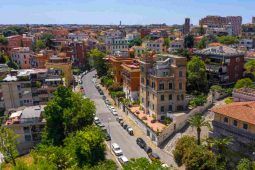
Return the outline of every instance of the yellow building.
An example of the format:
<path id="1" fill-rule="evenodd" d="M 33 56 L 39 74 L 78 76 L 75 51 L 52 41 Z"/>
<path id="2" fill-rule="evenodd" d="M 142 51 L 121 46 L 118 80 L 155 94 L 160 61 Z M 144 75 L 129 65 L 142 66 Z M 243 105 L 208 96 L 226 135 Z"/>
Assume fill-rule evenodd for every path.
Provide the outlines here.
<path id="1" fill-rule="evenodd" d="M 214 118 L 214 119 L 212 123 L 213 127 L 213 130 L 210 136 L 217 137 L 232 137 L 234 141 L 231 147 L 232 149 L 243 152 L 245 154 L 255 156 L 251 153 L 254 152 L 249 148 L 249 144 L 254 143 L 255 139 L 255 101 L 251 101 L 253 102 L 235 102 L 231 104 L 216 107 L 211 110 L 215 113 Z"/>
<path id="2" fill-rule="evenodd" d="M 70 58 L 65 56 L 65 54 L 61 53 L 58 56 L 56 55 L 51 56 L 48 61 L 45 65 L 47 69 L 54 68 L 62 70 L 63 74 L 64 73 L 63 77 L 65 78 L 65 84 L 66 86 L 70 86 L 72 84 L 73 80 L 72 68 L 72 64 Z"/>

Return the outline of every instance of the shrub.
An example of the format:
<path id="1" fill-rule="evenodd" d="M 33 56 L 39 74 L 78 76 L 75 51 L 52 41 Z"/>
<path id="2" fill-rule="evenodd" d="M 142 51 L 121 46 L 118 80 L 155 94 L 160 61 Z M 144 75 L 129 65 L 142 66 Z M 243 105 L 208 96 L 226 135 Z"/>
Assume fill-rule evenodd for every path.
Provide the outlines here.
<path id="1" fill-rule="evenodd" d="M 200 95 L 192 99 L 189 103 L 192 107 L 201 106 L 206 102 L 206 96 Z"/>
<path id="2" fill-rule="evenodd" d="M 148 117 L 144 116 L 143 115 L 142 120 L 147 120 L 147 118 Z"/>
<path id="3" fill-rule="evenodd" d="M 228 104 L 233 103 L 233 98 L 231 97 L 226 98 L 224 101 L 227 105 Z"/>
<path id="4" fill-rule="evenodd" d="M 123 87 L 122 89 L 122 86 L 117 83 L 113 83 L 113 84 L 109 86 L 109 91 L 116 91 L 114 92 L 118 91 L 122 91 Z"/>
<path id="5" fill-rule="evenodd" d="M 213 91 L 220 92 L 224 89 L 220 86 L 218 85 L 213 85 L 213 87 L 212 85 L 210 89 Z"/>

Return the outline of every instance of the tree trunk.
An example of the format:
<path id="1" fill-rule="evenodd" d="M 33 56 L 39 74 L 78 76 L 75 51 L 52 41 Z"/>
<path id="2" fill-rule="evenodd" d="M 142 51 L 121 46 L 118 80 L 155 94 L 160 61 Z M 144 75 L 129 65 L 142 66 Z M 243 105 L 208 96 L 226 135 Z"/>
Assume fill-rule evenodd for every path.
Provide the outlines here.
<path id="1" fill-rule="evenodd" d="M 200 145 L 201 141 L 200 137 L 201 133 L 201 129 L 199 128 L 197 128 L 197 144 Z"/>
<path id="2" fill-rule="evenodd" d="M 11 157 L 13 165 L 16 166 L 16 163 L 15 158 Z"/>

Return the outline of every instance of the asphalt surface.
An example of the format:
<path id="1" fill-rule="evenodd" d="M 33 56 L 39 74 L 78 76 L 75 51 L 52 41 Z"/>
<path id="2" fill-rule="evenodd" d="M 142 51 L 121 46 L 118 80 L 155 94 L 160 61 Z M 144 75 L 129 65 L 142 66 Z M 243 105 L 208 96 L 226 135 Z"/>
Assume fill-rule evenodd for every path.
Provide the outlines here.
<path id="1" fill-rule="evenodd" d="M 105 104 L 103 100 L 101 95 L 98 92 L 93 82 L 92 81 L 93 77 L 96 73 L 97 72 L 93 71 L 82 77 L 82 85 L 83 85 L 86 97 L 90 98 L 95 103 L 96 107 L 96 115 L 105 126 L 108 130 L 112 139 L 111 142 L 108 142 L 109 146 L 113 143 L 117 143 L 120 147 L 123 152 L 123 156 L 124 154 L 128 159 L 133 158 L 148 157 L 144 150 L 141 149 L 136 143 L 136 138 L 132 136 L 129 135 L 126 130 L 124 130 L 116 120 L 116 117 L 112 115 L 112 114 Z"/>

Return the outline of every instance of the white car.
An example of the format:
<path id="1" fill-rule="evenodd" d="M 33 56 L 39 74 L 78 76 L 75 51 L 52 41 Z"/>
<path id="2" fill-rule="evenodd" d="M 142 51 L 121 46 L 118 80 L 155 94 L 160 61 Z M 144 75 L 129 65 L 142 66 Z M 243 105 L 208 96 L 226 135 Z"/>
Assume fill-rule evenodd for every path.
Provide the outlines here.
<path id="1" fill-rule="evenodd" d="M 112 114 L 115 116 L 118 116 L 118 114 L 116 110 L 115 110 L 113 112 L 112 110 Z"/>
<path id="2" fill-rule="evenodd" d="M 122 151 L 117 143 L 113 143 L 111 147 L 112 147 L 112 150 L 116 156 L 120 156 L 123 155 Z"/>
<path id="3" fill-rule="evenodd" d="M 128 163 L 128 158 L 126 156 L 122 155 L 123 156 L 118 157 L 118 161 L 122 164 L 124 164 Z"/>

